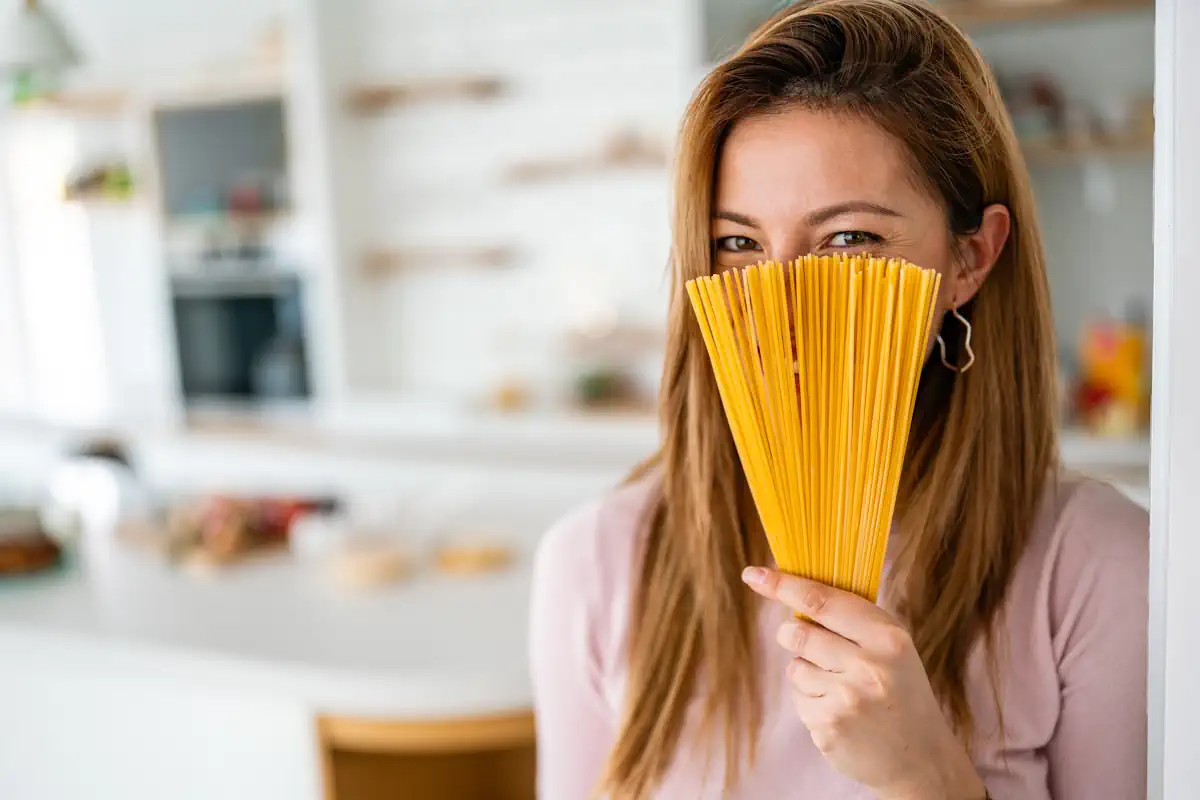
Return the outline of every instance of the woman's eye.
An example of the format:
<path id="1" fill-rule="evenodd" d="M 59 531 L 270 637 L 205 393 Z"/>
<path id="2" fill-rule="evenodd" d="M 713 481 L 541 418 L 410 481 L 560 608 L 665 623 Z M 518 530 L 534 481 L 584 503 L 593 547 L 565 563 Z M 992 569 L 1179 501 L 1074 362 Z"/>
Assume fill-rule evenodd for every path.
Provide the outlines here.
<path id="1" fill-rule="evenodd" d="M 732 253 L 751 252 L 762 250 L 756 241 L 748 237 L 742 236 L 728 236 L 717 239 L 716 244 L 718 250 Z"/>
<path id="2" fill-rule="evenodd" d="M 828 247 L 837 248 L 853 248 L 867 246 L 881 242 L 880 237 L 864 231 L 844 231 L 836 233 L 828 239 Z"/>

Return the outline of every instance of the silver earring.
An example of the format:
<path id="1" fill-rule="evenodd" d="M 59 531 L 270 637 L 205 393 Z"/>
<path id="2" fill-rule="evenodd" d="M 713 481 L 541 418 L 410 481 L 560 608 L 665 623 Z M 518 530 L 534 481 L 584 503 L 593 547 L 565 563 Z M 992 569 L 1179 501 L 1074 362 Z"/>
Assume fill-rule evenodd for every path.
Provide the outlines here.
<path id="1" fill-rule="evenodd" d="M 947 359 L 946 344 L 940 332 L 936 338 L 939 346 L 941 361 L 946 368 L 957 373 L 964 373 L 975 363 L 975 355 L 971 345 L 972 327 L 969 321 L 959 313 L 956 306 L 952 311 L 953 316 L 962 324 L 965 329 L 963 345 L 967 355 L 967 362 L 960 367 L 951 364 Z"/>

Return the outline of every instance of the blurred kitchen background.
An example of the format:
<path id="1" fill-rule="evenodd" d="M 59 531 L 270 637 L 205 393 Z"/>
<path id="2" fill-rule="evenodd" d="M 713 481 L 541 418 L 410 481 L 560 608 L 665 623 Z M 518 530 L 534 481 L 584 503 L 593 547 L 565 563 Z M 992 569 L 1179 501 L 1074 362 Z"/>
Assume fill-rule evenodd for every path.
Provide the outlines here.
<path id="1" fill-rule="evenodd" d="M 421 797 L 529 797 L 534 754 L 524 647 L 529 551 L 560 514 L 618 481 L 657 441 L 654 398 L 664 338 L 669 153 L 678 118 L 699 78 L 780 3 L 760 0 L 105 0 L 3 0 L 0 20 L 0 505 L 0 673 L 12 690 L 9 733 L 0 735 L 0 797 L 330 798 Z M 1153 5 L 1149 0 L 963 0 L 943 4 L 976 40 L 1000 78 L 1025 147 L 1045 230 L 1062 368 L 1064 453 L 1069 464 L 1105 477 L 1147 503 L 1151 244 Z"/>

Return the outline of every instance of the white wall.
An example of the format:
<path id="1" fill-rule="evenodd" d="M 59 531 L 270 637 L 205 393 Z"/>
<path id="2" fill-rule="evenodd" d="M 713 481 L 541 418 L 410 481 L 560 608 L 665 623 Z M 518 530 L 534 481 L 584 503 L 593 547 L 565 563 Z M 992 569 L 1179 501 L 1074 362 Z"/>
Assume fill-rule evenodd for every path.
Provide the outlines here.
<path id="1" fill-rule="evenodd" d="M 1080 325 L 1096 313 L 1124 313 L 1128 301 L 1136 301 L 1150 312 L 1152 273 L 1151 238 L 1151 157 L 1145 153 L 1125 157 L 1096 159 L 1088 162 L 1031 166 L 1045 236 L 1057 330 L 1066 350 L 1073 347 Z M 1059 83 L 1068 98 L 1095 109 L 1109 100 L 1152 91 L 1154 78 L 1154 20 L 1150 13 L 1136 13 L 1049 26 L 1013 26 L 980 33 L 976 38 L 987 60 L 1002 74 L 1048 74 Z"/>
<path id="2" fill-rule="evenodd" d="M 1151 159 L 1148 153 L 1113 159 L 1100 158 L 1084 164 L 1034 165 L 1032 171 L 1046 237 L 1057 331 L 1068 355 L 1082 323 L 1097 314 L 1123 313 L 1132 301 L 1151 311 Z M 972 31 L 987 60 L 1002 74 L 1047 74 L 1060 83 L 1068 98 L 1094 108 L 1115 97 L 1151 91 L 1154 74 L 1154 15 L 1134 12 L 1052 25 L 1010 25 Z M 708 36 L 724 52 L 739 43 L 729 30 L 741 32 L 785 3 L 778 0 L 706 0 L 713 29 Z"/>
<path id="3" fill-rule="evenodd" d="M 258 34 L 286 11 L 288 0 L 222 0 L 198 3 L 175 0 L 118 0 L 100 3 L 90 0 L 55 0 L 54 6 L 77 41 L 86 61 L 84 80 L 98 84 L 146 85 L 163 76 L 221 67 L 242 58 Z"/>
<path id="4" fill-rule="evenodd" d="M 1200 647 L 1200 596 L 1195 589 L 1200 571 L 1200 491 L 1200 361 L 1194 353 L 1200 335 L 1200 316 L 1195 311 L 1200 298 L 1200 271 L 1195 270 L 1192 257 L 1200 243 L 1200 95 L 1200 56 L 1193 44 L 1200 32 L 1200 6 L 1190 0 L 1157 0 L 1158 55 L 1156 108 L 1155 241 L 1154 256 L 1156 328 L 1154 366 L 1151 539 L 1149 692 L 1149 796 L 1152 800 L 1194 798 L 1200 779 L 1200 686 L 1195 677 Z"/>
<path id="5" fill-rule="evenodd" d="M 21 291 L 16 259 L 17 248 L 12 227 L 12 213 L 11 195 L 5 184 L 5 190 L 0 192 L 0 413 L 8 416 L 24 414 L 28 406 L 28 374 L 24 347 L 25 333 L 22 309 L 19 299 Z M 8 121 L 3 119 L 0 123 L 0 146 L 7 147 Z"/>
<path id="6" fill-rule="evenodd" d="M 115 414 L 142 419 L 171 418 L 176 411 L 173 345 L 156 218 L 148 197 L 127 206 L 88 208 L 56 205 L 57 175 L 49 174 L 36 191 L 51 198 L 40 205 L 29 192 L 11 192 L 11 185 L 21 176 L 6 162 L 6 185 L 4 274 L 0 283 L 7 304 L 21 298 L 21 311 L 0 322 L 0 406 L 7 414 L 25 414 L 60 422 L 94 424 Z M 86 0 L 58 0 L 54 5 L 83 52 L 84 64 L 70 76 L 75 88 L 99 87 L 124 91 L 136 101 L 145 94 L 196 76 L 210 76 L 247 59 L 256 38 L 284 8 L 283 0 L 244 0 L 200 4 L 146 0 L 97 3 Z M 0 124 L 10 160 L 12 142 L 24 136 L 59 141 L 67 157 L 62 169 L 92 157 L 130 157 L 141 179 L 147 178 L 150 142 L 145 109 L 136 104 L 114 118 L 91 118 L 49 113 L 7 113 Z M 59 235 L 49 236 L 40 228 L 49 225 Z"/>
<path id="7" fill-rule="evenodd" d="M 586 152 L 623 127 L 634 127 L 669 142 L 701 61 L 697 4 L 691 0 L 507 0 L 501 4 L 482 0 L 222 0 L 199 4 L 157 0 L 61 0 L 56 4 L 87 55 L 82 84 L 149 88 L 246 59 L 257 36 L 276 18 L 293 24 L 287 70 L 301 257 L 311 268 L 314 380 L 324 399 L 402 392 L 440 399 L 476 399 L 506 375 L 528 378 L 553 392 L 570 382 L 562 356 L 563 333 L 591 306 L 606 307 L 634 322 L 659 323 L 666 303 L 667 172 L 658 168 L 514 187 L 501 178 L 518 161 Z M 1034 169 L 1051 260 L 1051 277 L 1060 335 L 1069 342 L 1087 315 L 1149 296 L 1149 159 Z M 110 396 L 174 400 L 173 351 L 152 208 L 90 214 L 88 221 L 101 293 L 131 298 L 101 315 L 110 359 Z M 1092 23 L 1006 29 L 979 37 L 995 65 L 1045 66 L 1076 97 L 1096 102 L 1111 93 L 1149 88 L 1153 47 L 1149 17 L 1133 14 Z M 366 82 L 466 74 L 497 75 L 511 85 L 506 95 L 488 103 L 435 102 L 364 119 L 345 112 L 345 89 Z M 516 267 L 497 275 L 444 263 L 379 279 L 364 275 L 363 255 L 376 248 L 473 244 L 511 245 L 520 252 Z M 146 150 L 135 121 L 115 133 L 87 135 Z M 1108 186 L 1111 205 L 1090 206 L 1085 186 Z M 141 415 L 168 413 L 147 399 Z"/>
<path id="8" fill-rule="evenodd" d="M 564 330 L 578 319 L 580 304 L 600 303 L 634 322 L 660 323 L 665 305 L 666 170 L 654 169 L 532 186 L 506 186 L 501 177 L 517 161 L 586 153 L 626 127 L 669 141 L 693 76 L 689 0 L 595 3 L 538 0 L 425 2 L 266 0 L 196 4 L 128 0 L 100 5 L 83 0 L 64 0 L 56 5 L 87 57 L 75 83 L 150 93 L 245 59 L 257 36 L 276 18 L 291 22 L 287 85 L 292 106 L 294 171 L 304 257 L 311 261 L 314 373 L 323 397 L 405 391 L 445 399 L 475 398 L 512 373 L 560 387 L 569 377 L 558 372 Z M 115 355 L 111 396 L 173 394 L 172 348 L 153 207 L 89 214 L 96 270 L 107 296 L 126 293 L 138 302 L 122 303 L 103 322 Z M 491 105 L 435 104 L 364 119 L 345 113 L 344 91 L 363 82 L 494 73 L 510 83 L 511 91 Z M 498 276 L 439 263 L 413 273 L 368 281 L 360 268 L 369 249 L 473 244 L 514 246 L 520 254 L 516 268 Z M 87 133 L 147 158 L 149 144 L 141 131 Z"/>
<path id="9" fill-rule="evenodd" d="M 13 121 L 4 134 L 5 151 L 0 163 L 4 179 L 3 189 L 12 199 L 6 221 L 12 244 L 11 284 L 19 311 L 15 326 L 9 328 L 23 346 L 25 390 L 29 403 L 55 421 L 85 424 L 107 415 L 113 401 L 107 385 L 108 362 L 102 337 L 96 273 L 90 268 L 87 222 L 79 208 L 61 204 L 59 176 L 70 167 L 78 151 L 76 132 L 63 120 L 35 113 Z"/>
<path id="10" fill-rule="evenodd" d="M 511 84 L 505 96 L 486 103 L 445 102 L 395 110 L 378 117 L 340 120 L 343 148 L 359 157 L 351 169 L 358 179 L 343 188 L 346 228 L 353 231 L 345 267 L 353 275 L 361 266 L 361 254 L 372 248 L 507 244 L 520 250 L 514 269 L 494 275 L 445 263 L 375 281 L 353 280 L 357 296 L 348 298 L 347 316 L 367 329 L 355 335 L 352 382 L 358 391 L 389 389 L 456 397 L 478 396 L 510 371 L 553 384 L 566 376 L 555 374 L 564 330 L 577 319 L 574 293 L 583 282 L 589 299 L 606 296 L 615 311 L 633 320 L 660 321 L 665 308 L 666 170 L 648 170 L 519 186 L 503 185 L 504 170 L 521 161 L 589 152 L 625 126 L 669 141 L 687 92 L 689 41 L 678 1 L 586 3 L 536 0 L 484 3 L 473 0 L 433 3 L 356 0 L 339 5 L 339 12 L 355 22 L 332 35 L 351 39 L 329 43 L 332 50 L 344 52 L 342 84 L 429 76 L 496 75 Z"/>
<path id="11" fill-rule="evenodd" d="M 359 246 L 450 241 L 515 241 L 526 256 L 516 273 L 495 276 L 437 268 L 380 282 L 348 316 L 379 321 L 373 349 L 387 365 L 368 372 L 360 384 L 455 395 L 479 394 L 506 370 L 525 370 L 551 384 L 565 377 L 556 372 L 555 334 L 571 321 L 571 294 L 563 285 L 590 280 L 590 289 L 633 318 L 657 320 L 664 303 L 666 179 L 662 172 L 516 188 L 495 184 L 504 166 L 531 154 L 571 153 L 623 123 L 640 124 L 669 138 L 695 75 L 690 9 L 678 2 L 550 3 L 540 0 L 487 4 L 461 0 L 434 4 L 356 0 L 342 12 L 356 17 L 356 26 L 342 32 L 360 41 L 350 75 L 364 79 L 493 71 L 513 81 L 512 95 L 492 104 L 428 106 L 351 123 L 362 177 L 355 190 L 361 221 Z M 1131 300 L 1150 310 L 1150 158 L 1135 157 L 1033 168 L 1051 266 L 1051 281 L 1059 334 L 1069 352 L 1081 324 L 1096 313 L 1123 312 Z M 1154 21 L 1145 13 L 1046 27 L 1017 26 L 979 33 L 983 52 L 1001 72 L 1047 72 L 1059 81 L 1071 99 L 1090 105 L 1152 89 Z M 750 14 L 754 3 L 730 3 L 734 17 Z"/>

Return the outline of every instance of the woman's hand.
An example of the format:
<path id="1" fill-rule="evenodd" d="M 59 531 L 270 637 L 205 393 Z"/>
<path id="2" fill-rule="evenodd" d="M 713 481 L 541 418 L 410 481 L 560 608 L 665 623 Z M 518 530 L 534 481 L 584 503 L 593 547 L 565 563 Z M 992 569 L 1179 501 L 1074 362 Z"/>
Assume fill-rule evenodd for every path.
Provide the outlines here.
<path id="1" fill-rule="evenodd" d="M 787 668 L 797 711 L 823 756 L 836 770 L 874 790 L 882 800 L 982 800 L 987 794 L 965 750 L 946 721 L 909 634 L 890 614 L 861 597 L 820 583 L 753 566 L 743 572 L 743 579 L 756 593 L 779 601 L 814 621 L 788 621 L 779 628 L 778 643 L 797 656 Z"/>

